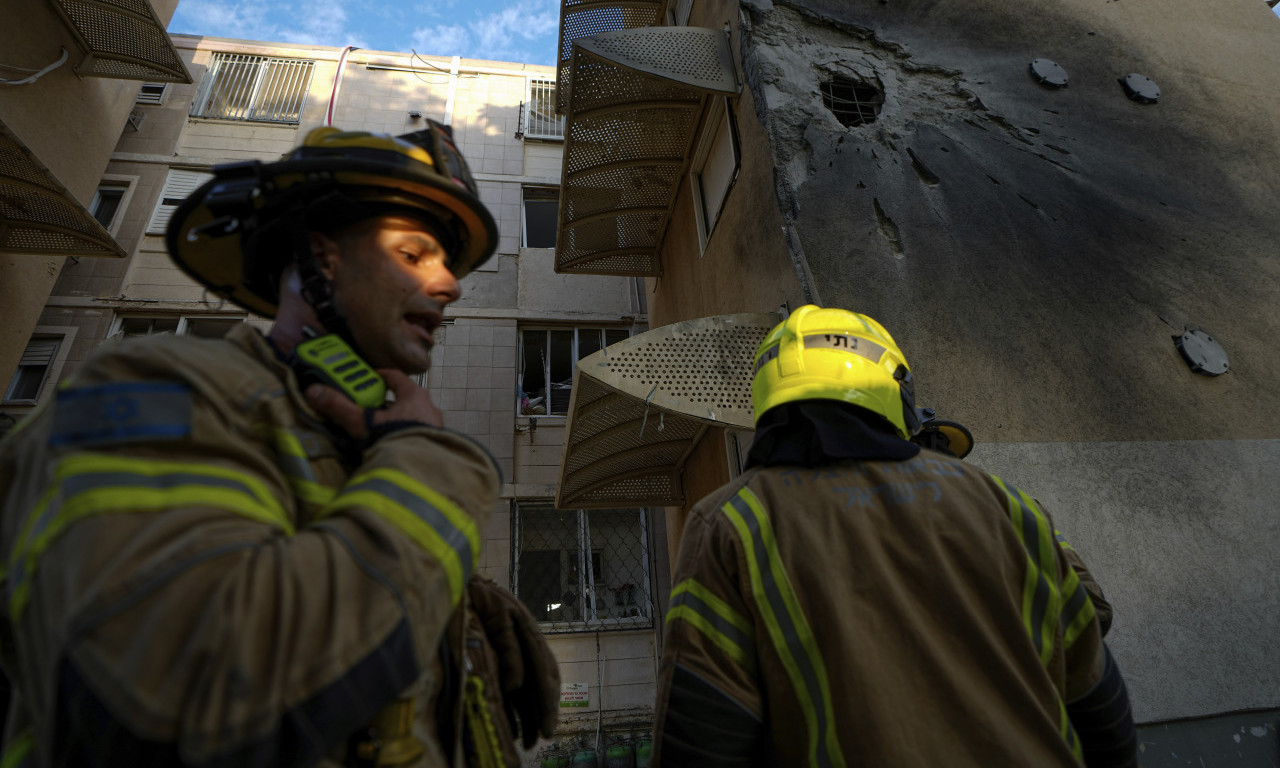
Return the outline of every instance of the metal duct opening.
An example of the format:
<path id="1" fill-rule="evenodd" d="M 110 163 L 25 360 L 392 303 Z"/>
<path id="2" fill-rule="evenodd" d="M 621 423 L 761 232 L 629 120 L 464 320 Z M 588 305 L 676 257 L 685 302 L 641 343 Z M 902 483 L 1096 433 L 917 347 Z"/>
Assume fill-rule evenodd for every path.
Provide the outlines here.
<path id="1" fill-rule="evenodd" d="M 575 372 L 556 502 L 559 508 L 607 508 L 680 505 L 683 501 L 681 476 L 686 459 L 708 429 L 716 426 L 752 430 L 751 369 L 754 352 L 778 319 L 776 314 L 740 314 L 709 317 L 661 327 L 612 345 L 581 360 Z"/>
<path id="2" fill-rule="evenodd" d="M 192 83 L 192 79 L 167 33 L 148 0 L 51 0 L 52 4 L 76 39 L 85 56 L 75 70 L 79 75 L 160 82 Z"/>
<path id="3" fill-rule="evenodd" d="M 696 129 L 707 98 L 715 94 L 735 96 L 740 90 L 724 31 L 684 27 L 628 30 L 574 40 L 555 272 L 647 276 L 660 275 L 659 249 L 684 169 L 691 155 Z"/>
<path id="4" fill-rule="evenodd" d="M 116 257 L 122 258 L 127 255 L 106 230 L 67 190 L 11 130 L 0 120 L 0 255 L 35 255 Z"/>

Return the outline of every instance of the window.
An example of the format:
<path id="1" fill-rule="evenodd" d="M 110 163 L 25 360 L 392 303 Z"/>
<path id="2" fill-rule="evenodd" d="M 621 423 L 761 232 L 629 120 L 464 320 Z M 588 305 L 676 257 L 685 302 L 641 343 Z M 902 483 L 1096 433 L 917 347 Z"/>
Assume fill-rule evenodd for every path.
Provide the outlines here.
<path id="1" fill-rule="evenodd" d="M 558 222 L 558 210 L 559 190 L 555 188 L 535 187 L 523 187 L 522 235 L 522 247 L 535 248 L 554 248 L 556 243 L 556 233 Z"/>
<path id="2" fill-rule="evenodd" d="M 244 321 L 244 317 L 236 316 L 120 316 L 116 333 L 124 337 L 145 336 L 163 333 L 173 333 L 179 335 L 190 335 L 205 338 L 220 338 L 226 335 L 230 330 Z"/>
<path id="3" fill-rule="evenodd" d="M 146 230 L 147 234 L 163 235 L 170 219 L 178 206 L 205 181 L 213 178 L 212 174 L 188 170 L 170 169 L 156 208 Z"/>
<path id="4" fill-rule="evenodd" d="M 651 625 L 652 605 L 649 578 L 649 549 L 646 510 L 637 509 L 559 511 L 548 501 L 521 501 L 516 503 L 513 557 L 513 591 L 547 630 L 588 630 L 641 627 Z"/>
<path id="5" fill-rule="evenodd" d="M 162 104 L 164 95 L 167 89 L 167 83 L 142 83 L 140 87 L 136 102 L 140 104 Z"/>
<path id="6" fill-rule="evenodd" d="M 562 416 L 568 413 L 574 367 L 577 361 L 607 346 L 630 337 L 629 330 L 624 328 L 566 328 L 562 329 L 526 329 L 521 332 L 520 365 L 517 400 L 517 413 L 523 416 Z"/>
<path id="7" fill-rule="evenodd" d="M 281 59 L 239 54 L 215 53 L 192 107 L 191 115 L 197 117 L 298 124 L 311 79 L 313 62 L 308 60 Z"/>
<path id="8" fill-rule="evenodd" d="M 54 364 L 62 339 L 57 337 L 33 337 L 27 345 L 20 360 L 18 367 L 4 394 L 3 402 L 33 403 L 38 400 Z"/>
<path id="9" fill-rule="evenodd" d="M 114 184 L 106 184 L 98 188 L 90 206 L 90 213 L 104 228 L 111 231 L 126 191 L 128 187 Z"/>
<path id="10" fill-rule="evenodd" d="M 876 84 L 841 76 L 836 76 L 821 83 L 821 93 L 824 106 L 833 113 L 841 124 L 847 127 L 854 127 L 875 122 L 884 103 L 884 94 Z"/>
<path id="11" fill-rule="evenodd" d="M 717 221 L 724 202 L 737 177 L 740 165 L 740 151 L 736 123 L 731 108 L 725 99 L 718 99 L 717 106 L 709 115 L 706 123 L 711 129 L 704 131 L 695 160 L 691 177 L 695 214 L 699 230 L 700 246 L 704 248 Z"/>
<path id="12" fill-rule="evenodd" d="M 564 138 L 565 118 L 556 114 L 556 83 L 554 79 L 533 77 L 528 80 L 527 97 L 525 103 L 523 133 L 526 138 L 559 140 Z"/>

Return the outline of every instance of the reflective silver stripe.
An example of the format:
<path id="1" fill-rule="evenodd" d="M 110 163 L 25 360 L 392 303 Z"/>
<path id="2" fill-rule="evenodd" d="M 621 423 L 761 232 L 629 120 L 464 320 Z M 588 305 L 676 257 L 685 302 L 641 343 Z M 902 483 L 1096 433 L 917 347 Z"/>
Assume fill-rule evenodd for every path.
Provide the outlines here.
<path id="1" fill-rule="evenodd" d="M 754 636 L 743 631 L 720 615 L 716 610 L 695 594 L 687 590 L 674 595 L 670 604 L 670 610 L 683 606 L 691 609 L 713 626 L 719 633 L 742 649 L 744 654 L 754 646 Z"/>
<path id="2" fill-rule="evenodd" d="M 463 571 L 462 576 L 464 582 L 472 573 L 474 564 L 470 542 L 465 533 L 451 522 L 446 515 L 426 500 L 388 481 L 378 478 L 369 478 L 344 489 L 342 496 L 362 491 L 366 491 L 382 496 L 398 504 L 411 512 L 437 533 L 447 546 L 457 554 Z"/>
<path id="3" fill-rule="evenodd" d="M 876 343 L 857 336 L 846 334 L 831 333 L 808 335 L 804 336 L 804 345 L 805 349 L 820 348 L 828 348 L 856 354 L 874 362 L 878 362 L 886 351 L 886 348 Z"/>
<path id="4" fill-rule="evenodd" d="M 728 502 L 745 522 L 750 533 L 750 541 L 743 543 L 750 546 L 758 564 L 765 597 L 777 621 L 777 626 L 796 665 L 804 682 L 805 691 L 797 691 L 797 696 L 808 697 L 808 705 L 813 709 L 817 724 L 816 743 L 817 765 L 825 767 L 834 765 L 827 748 L 827 736 L 832 724 L 827 721 L 826 710 L 817 673 L 804 646 L 773 573 L 772 559 L 761 532 L 761 521 L 749 504 L 740 496 L 736 495 Z"/>
<path id="5" fill-rule="evenodd" d="M 770 361 L 776 359 L 779 353 L 780 344 L 776 344 L 764 352 L 757 360 L 753 370 L 753 374 L 758 373 L 761 368 Z"/>

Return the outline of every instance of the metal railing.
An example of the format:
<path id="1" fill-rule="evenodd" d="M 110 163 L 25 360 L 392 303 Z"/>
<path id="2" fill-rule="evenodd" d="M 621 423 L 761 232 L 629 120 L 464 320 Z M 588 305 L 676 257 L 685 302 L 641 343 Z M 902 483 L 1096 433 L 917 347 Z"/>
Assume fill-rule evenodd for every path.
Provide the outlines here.
<path id="1" fill-rule="evenodd" d="M 529 81 L 528 95 L 524 112 L 525 124 L 522 128 L 526 138 L 545 139 L 563 139 L 565 134 L 565 117 L 556 115 L 556 81 L 549 79 L 534 78 Z"/>
<path id="2" fill-rule="evenodd" d="M 313 68 L 313 61 L 272 58 L 240 54 L 215 53 L 192 108 L 191 116 L 199 117 L 264 122 L 298 123 L 304 106 Z"/>

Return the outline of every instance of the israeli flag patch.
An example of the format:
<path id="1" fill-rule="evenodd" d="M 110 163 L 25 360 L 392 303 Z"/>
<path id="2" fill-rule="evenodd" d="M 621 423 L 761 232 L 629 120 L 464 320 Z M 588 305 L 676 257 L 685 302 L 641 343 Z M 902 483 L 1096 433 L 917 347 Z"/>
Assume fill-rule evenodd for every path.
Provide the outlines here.
<path id="1" fill-rule="evenodd" d="M 176 440 L 189 436 L 192 430 L 192 397 L 190 385 L 179 382 L 125 382 L 58 391 L 54 411 L 50 446 L 62 448 L 79 448 L 131 442 Z"/>

